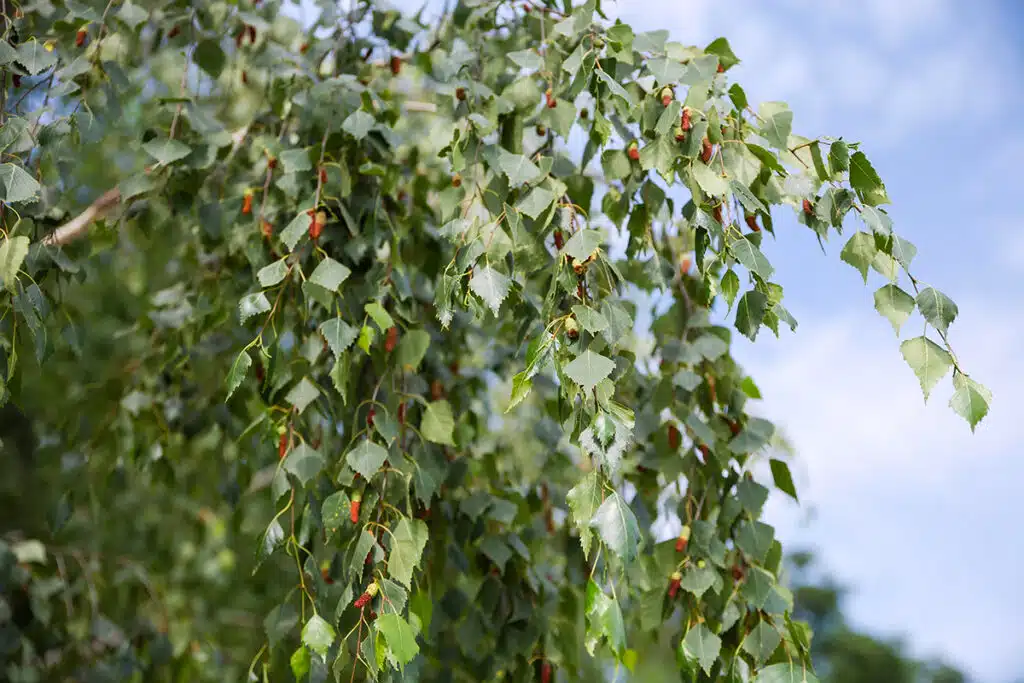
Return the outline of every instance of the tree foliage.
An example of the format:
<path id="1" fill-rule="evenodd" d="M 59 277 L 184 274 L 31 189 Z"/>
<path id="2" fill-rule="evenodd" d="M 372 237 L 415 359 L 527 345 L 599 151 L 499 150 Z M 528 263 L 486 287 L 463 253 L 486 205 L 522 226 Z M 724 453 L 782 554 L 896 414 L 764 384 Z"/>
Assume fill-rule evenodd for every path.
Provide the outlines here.
<path id="1" fill-rule="evenodd" d="M 0 330 L 10 519 L 1 559 L 0 644 L 11 680 L 234 679 L 370 680 L 594 680 L 623 669 L 645 680 L 812 681 L 809 627 L 791 618 L 792 594 L 778 579 L 783 550 L 760 513 L 771 488 L 797 496 L 772 423 L 756 415 L 760 391 L 729 354 L 732 337 L 796 327 L 768 257 L 778 215 L 789 211 L 821 240 L 849 231 L 840 257 L 863 275 L 882 275 L 874 306 L 898 331 L 916 309 L 929 331 L 900 347 L 926 394 L 953 370 L 953 408 L 974 427 L 986 414 L 991 394 L 964 371 L 946 339 L 958 309 L 948 297 L 910 275 L 916 249 L 892 229 L 886 189 L 861 145 L 838 138 L 808 139 L 793 133 L 793 113 L 780 101 L 753 106 L 728 73 L 739 61 L 724 38 L 699 49 L 607 20 L 597 0 L 579 4 L 463 0 L 438 17 L 404 15 L 367 1 L 315 3 L 315 16 L 294 21 L 277 0 L 223 2 L 43 0 L 23 9 L 4 0 L 0 274 L 4 285 Z M 651 527 L 658 517 L 682 520 L 680 538 L 659 542 Z M 770 478 L 752 476 L 768 456 Z"/>

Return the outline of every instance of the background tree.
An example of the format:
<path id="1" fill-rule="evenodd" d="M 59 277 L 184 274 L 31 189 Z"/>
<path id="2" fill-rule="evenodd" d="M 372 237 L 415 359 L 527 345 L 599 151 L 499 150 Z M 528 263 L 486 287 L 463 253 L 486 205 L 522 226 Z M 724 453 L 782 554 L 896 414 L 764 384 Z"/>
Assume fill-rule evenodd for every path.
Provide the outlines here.
<path id="1" fill-rule="evenodd" d="M 974 427 L 987 411 L 989 393 L 966 374 L 946 342 L 956 305 L 908 271 L 916 250 L 892 230 L 884 185 L 858 143 L 793 135 L 792 114 L 782 102 L 752 106 L 728 72 L 739 61 L 723 38 L 700 49 L 606 21 L 599 4 L 462 1 L 438 18 L 408 17 L 368 2 L 316 3 L 317 16 L 300 26 L 275 2 L 51 1 L 3 6 L 0 162 L 3 398 L 11 402 L 3 431 L 7 533 L 0 554 L 0 648 L 11 680 L 280 680 L 288 670 L 299 680 L 593 680 L 618 672 L 701 680 L 812 681 L 810 628 L 791 618 L 792 594 L 778 579 L 783 553 L 771 526 L 759 520 L 769 487 L 797 496 L 771 422 L 756 416 L 760 391 L 729 354 L 731 337 L 796 326 L 772 277 L 773 213 L 788 209 L 821 239 L 850 228 L 841 258 L 862 273 L 883 276 L 874 305 L 898 330 L 916 310 L 929 330 L 900 347 L 926 393 L 953 369 L 953 408 Z M 660 516 L 683 521 L 680 537 L 659 543 L 650 530 Z"/>

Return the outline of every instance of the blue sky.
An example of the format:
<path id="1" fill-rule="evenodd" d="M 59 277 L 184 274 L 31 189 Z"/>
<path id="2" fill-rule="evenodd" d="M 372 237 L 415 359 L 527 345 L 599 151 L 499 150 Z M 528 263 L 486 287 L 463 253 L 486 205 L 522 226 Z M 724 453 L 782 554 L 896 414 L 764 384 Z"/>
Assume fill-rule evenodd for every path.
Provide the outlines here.
<path id="1" fill-rule="evenodd" d="M 952 296 L 961 311 L 951 330 L 951 344 L 966 368 L 995 393 L 995 404 L 975 434 L 946 406 L 951 392 L 947 378 L 925 403 L 888 322 L 873 311 L 872 292 L 883 283 L 873 272 L 866 288 L 857 272 L 837 260 L 842 241 L 830 243 L 825 257 L 811 233 L 788 216 L 776 218 L 778 241 L 764 243 L 800 328 L 778 340 L 764 331 L 753 345 L 739 335 L 735 352 L 763 390 L 763 413 L 782 427 L 799 452 L 795 472 L 804 504 L 799 508 L 780 498 L 769 502 L 768 514 L 785 542 L 814 544 L 826 568 L 854 589 L 847 610 L 854 623 L 877 633 L 905 635 L 914 654 L 946 656 L 981 683 L 1005 683 L 1024 678 L 1024 631 L 1019 622 L 1024 605 L 1024 538 L 1011 505 L 1024 494 L 1024 435 L 1013 390 L 1024 383 L 1024 361 L 1016 346 L 1024 337 L 1024 211 L 1016 201 L 1024 186 L 1024 126 L 1020 123 L 1024 92 L 1024 6 L 1014 2 L 926 0 L 604 0 L 605 11 L 642 31 L 669 28 L 673 40 L 700 45 L 725 34 L 743 63 L 732 72 L 754 102 L 785 99 L 796 112 L 793 131 L 806 136 L 837 135 L 859 141 L 887 184 L 896 231 L 919 247 L 914 275 Z M 919 334 L 920 320 L 912 317 L 902 337 Z M 394 6 L 410 9 L 420 3 L 398 2 Z"/>

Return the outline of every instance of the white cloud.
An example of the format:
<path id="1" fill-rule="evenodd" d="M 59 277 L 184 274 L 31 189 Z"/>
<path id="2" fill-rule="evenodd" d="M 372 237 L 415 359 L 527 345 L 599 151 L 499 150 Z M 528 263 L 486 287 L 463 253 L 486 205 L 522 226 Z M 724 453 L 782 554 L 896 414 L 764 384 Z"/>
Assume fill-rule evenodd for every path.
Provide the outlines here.
<path id="1" fill-rule="evenodd" d="M 1002 598 L 1004 592 L 1024 581 L 1024 541 L 1011 507 L 1023 492 L 1024 464 L 1018 453 L 1022 435 L 1014 393 L 1024 380 L 1024 360 L 1016 349 L 1024 335 L 1024 308 L 1015 302 L 1003 309 L 986 301 L 963 299 L 960 318 L 951 329 L 952 343 L 967 371 L 995 392 L 993 409 L 974 434 L 947 405 L 950 392 L 948 377 L 924 404 L 916 379 L 902 359 L 888 323 L 870 312 L 822 320 L 805 313 L 798 333 L 773 342 L 770 337 L 738 351 L 765 396 L 765 412 L 783 427 L 798 451 L 797 471 L 803 510 L 774 497 L 767 512 L 787 541 L 801 539 L 818 545 L 825 566 L 856 589 L 848 610 L 856 622 L 873 629 L 912 635 L 915 652 L 951 657 L 986 681 L 1003 680 L 1024 670 L 1024 636 L 1017 626 L 1021 602 Z M 808 528 L 800 528 L 799 516 L 813 506 L 816 518 Z M 902 338 L 918 333 L 919 323 L 911 320 Z"/>

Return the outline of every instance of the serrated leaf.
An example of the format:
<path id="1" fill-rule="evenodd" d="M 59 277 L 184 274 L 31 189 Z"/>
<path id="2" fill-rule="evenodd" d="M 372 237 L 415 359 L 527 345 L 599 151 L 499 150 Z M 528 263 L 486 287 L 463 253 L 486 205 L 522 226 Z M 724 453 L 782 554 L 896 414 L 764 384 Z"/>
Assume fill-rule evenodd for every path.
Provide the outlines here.
<path id="1" fill-rule="evenodd" d="M 419 652 L 419 647 L 416 641 L 416 633 L 406 620 L 396 613 L 389 613 L 378 616 L 375 622 L 375 627 L 383 636 L 388 649 L 388 657 L 393 660 L 398 667 L 402 668 L 414 659 Z"/>
<path id="2" fill-rule="evenodd" d="M 348 278 L 351 273 L 349 268 L 329 257 L 325 257 L 318 265 L 310 276 L 309 281 L 319 285 L 332 292 L 337 292 L 341 284 Z"/>
<path id="3" fill-rule="evenodd" d="M 502 303 L 509 293 L 512 281 L 509 277 L 489 266 L 474 271 L 473 276 L 469 283 L 470 290 L 482 299 L 489 307 L 494 315 L 497 316 Z"/>
<path id="4" fill-rule="evenodd" d="M 11 163 L 2 163 L 0 167 L 0 201 L 8 203 L 22 202 L 35 198 L 41 187 L 39 183 L 34 178 L 18 165 Z"/>
<path id="5" fill-rule="evenodd" d="M 130 2 L 126 2 L 121 7 L 117 13 L 118 18 L 132 29 L 136 28 L 140 25 L 148 20 L 148 12 L 144 9 Z"/>
<path id="6" fill-rule="evenodd" d="M 572 309 L 575 318 L 583 329 L 592 334 L 597 334 L 602 332 L 609 327 L 609 322 L 601 313 L 587 306 L 581 305 L 574 305 Z"/>
<path id="7" fill-rule="evenodd" d="M 886 284 L 874 293 L 875 310 L 888 319 L 898 336 L 901 327 L 911 315 L 915 307 L 915 301 L 912 296 L 894 284 Z"/>
<path id="8" fill-rule="evenodd" d="M 716 635 L 703 623 L 698 623 L 697 625 L 689 629 L 681 644 L 684 655 L 689 658 L 696 660 L 701 668 L 708 676 L 711 672 L 711 668 L 719 656 L 721 645 L 721 639 Z"/>
<path id="9" fill-rule="evenodd" d="M 362 140 L 376 124 L 376 119 L 369 113 L 361 109 L 358 109 L 348 116 L 342 124 L 342 130 L 350 134 L 357 140 Z"/>
<path id="10" fill-rule="evenodd" d="M 422 520 L 403 518 L 398 524 L 391 538 L 391 546 L 387 566 L 389 575 L 397 582 L 409 588 L 411 584 L 413 571 L 420 561 L 422 553 L 429 536 L 428 528 Z"/>
<path id="11" fill-rule="evenodd" d="M 759 665 L 768 659 L 780 644 L 781 637 L 777 630 L 765 621 L 761 620 L 744 638 L 743 649 L 751 655 Z"/>
<path id="12" fill-rule="evenodd" d="M 573 258 L 582 261 L 586 259 L 596 250 L 600 247 L 603 240 L 603 235 L 600 231 L 592 229 L 582 229 L 577 232 L 568 240 L 564 246 L 564 252 Z"/>
<path id="13" fill-rule="evenodd" d="M 607 85 L 612 94 L 620 98 L 631 110 L 636 104 L 629 92 L 623 88 L 621 84 L 602 70 L 598 69 L 595 73 L 599 79 Z"/>
<path id="14" fill-rule="evenodd" d="M 947 374 L 952 364 L 952 358 L 947 351 L 923 335 L 903 342 L 900 347 L 902 355 L 920 381 L 925 400 L 926 401 L 932 389 L 941 378 Z"/>
<path id="15" fill-rule="evenodd" d="M 29 131 L 29 125 L 27 121 L 19 117 L 13 116 L 9 116 L 0 130 L 0 152 L 7 150 L 11 145 L 15 143 L 20 139 Z M 0 44 L 6 44 L 6 41 L 0 41 Z"/>
<path id="16" fill-rule="evenodd" d="M 958 307 L 948 296 L 929 286 L 919 293 L 916 301 L 918 308 L 926 321 L 945 335 L 949 326 L 955 319 L 958 314 Z"/>
<path id="17" fill-rule="evenodd" d="M 358 330 L 354 327 L 349 325 L 339 317 L 324 321 L 319 328 L 319 332 L 327 342 L 332 352 L 338 359 L 344 351 L 348 349 L 355 340 L 358 334 Z"/>
<path id="18" fill-rule="evenodd" d="M 450 405 L 445 399 L 428 403 L 422 417 L 420 428 L 423 437 L 428 441 L 443 445 L 456 446 L 453 439 L 454 425 L 454 419 Z"/>
<path id="19" fill-rule="evenodd" d="M 853 234 L 842 250 L 840 256 L 841 260 L 856 268 L 861 274 L 866 284 L 867 281 L 867 273 L 876 255 L 877 250 L 873 236 L 868 233 L 859 231 Z"/>
<path id="20" fill-rule="evenodd" d="M 314 383 L 310 381 L 308 377 L 304 377 L 285 395 L 285 400 L 292 404 L 300 415 L 313 401 L 315 401 L 321 393 Z"/>
<path id="21" fill-rule="evenodd" d="M 513 154 L 502 149 L 499 152 L 499 169 L 507 176 L 510 186 L 517 186 L 527 183 L 537 177 L 541 172 L 539 168 L 528 158 L 520 154 Z"/>
<path id="22" fill-rule="evenodd" d="M 682 78 L 686 71 L 685 67 L 676 60 L 665 57 L 650 58 L 647 62 L 647 67 L 650 72 L 655 78 L 658 85 L 663 86 L 676 83 Z"/>
<path id="23" fill-rule="evenodd" d="M 714 569 L 708 566 L 701 567 L 691 564 L 686 570 L 680 583 L 680 587 L 685 590 L 694 594 L 698 599 L 709 589 L 714 585 L 717 574 Z"/>
<path id="24" fill-rule="evenodd" d="M 738 180 L 734 179 L 729 179 L 729 187 L 736 196 L 747 211 L 752 213 L 757 212 L 768 213 L 768 209 L 750 190 L 747 186 Z"/>
<path id="25" fill-rule="evenodd" d="M 531 218 L 535 219 L 548 208 L 555 199 L 555 194 L 549 190 L 542 187 L 535 187 L 521 200 L 516 205 L 517 209 Z"/>
<path id="26" fill-rule="evenodd" d="M 600 477 L 597 471 L 592 471 L 583 477 L 567 494 L 567 501 L 573 522 L 579 532 L 581 544 L 585 557 L 589 557 L 589 552 L 593 534 L 590 527 L 590 523 L 601 503 L 602 488 Z"/>
<path id="27" fill-rule="evenodd" d="M 612 360 L 600 354 L 592 352 L 588 349 L 567 365 L 562 368 L 563 372 L 586 391 L 590 391 L 600 382 L 609 376 L 616 366 Z"/>
<path id="28" fill-rule="evenodd" d="M 742 588 L 740 592 L 751 608 L 756 609 L 763 609 L 770 596 L 775 582 L 773 576 L 768 572 L 756 566 L 750 568 Z"/>
<path id="29" fill-rule="evenodd" d="M 30 75 L 35 76 L 56 64 L 58 60 L 57 52 L 46 49 L 45 44 L 33 37 L 18 45 L 16 61 L 24 67 Z"/>
<path id="30" fill-rule="evenodd" d="M 846 171 L 849 169 L 849 149 L 846 143 L 841 140 L 838 140 L 831 143 L 829 151 L 829 161 L 832 171 L 835 173 Z"/>
<path id="31" fill-rule="evenodd" d="M 261 286 L 265 288 L 273 286 L 281 282 L 286 276 L 289 269 L 285 258 L 282 258 L 260 269 L 257 273 L 257 278 Z"/>
<path id="32" fill-rule="evenodd" d="M 189 146 L 177 140 L 161 138 L 154 138 L 143 145 L 143 149 L 151 156 L 157 160 L 161 165 L 168 165 L 189 155 L 192 151 Z"/>
<path id="33" fill-rule="evenodd" d="M 346 454 L 346 463 L 355 471 L 368 481 L 378 472 L 388 456 L 388 451 L 368 438 L 363 440 Z"/>
<path id="34" fill-rule="evenodd" d="M 0 278 L 7 289 L 13 292 L 18 278 L 18 274 L 28 253 L 30 242 L 29 237 L 19 236 L 5 238 L 0 246 Z"/>
<path id="35" fill-rule="evenodd" d="M 774 272 L 774 268 L 772 267 L 767 259 L 753 241 L 746 239 L 738 239 L 730 245 L 730 249 L 740 263 L 763 280 L 768 281 Z"/>
<path id="36" fill-rule="evenodd" d="M 293 251 L 296 245 L 303 236 L 307 234 L 312 220 L 310 216 L 304 211 L 295 216 L 280 234 L 281 241 L 288 247 L 289 251 Z"/>
<path id="37" fill-rule="evenodd" d="M 714 334 L 709 333 L 701 336 L 692 342 L 692 350 L 708 361 L 714 361 L 720 357 L 728 351 L 728 344 L 720 337 Z"/>
<path id="38" fill-rule="evenodd" d="M 614 492 L 604 500 L 590 521 L 590 526 L 596 529 L 601 539 L 613 552 L 621 557 L 627 563 L 632 562 L 638 555 L 641 543 L 640 531 L 635 515 L 618 492 Z"/>
<path id="39" fill-rule="evenodd" d="M 252 360 L 247 351 L 243 350 L 237 357 L 230 370 L 226 381 L 227 387 L 227 393 L 225 399 L 227 401 L 246 377 L 248 371 L 252 364 Z"/>
<path id="40" fill-rule="evenodd" d="M 251 317 L 271 310 L 271 304 L 263 292 L 257 292 L 245 296 L 240 300 L 238 309 L 240 321 L 243 323 Z"/>
<path id="41" fill-rule="evenodd" d="M 322 657 L 325 657 L 337 634 L 333 626 L 317 614 L 314 614 L 305 625 L 302 631 L 302 641 L 305 646 Z"/>
<path id="42" fill-rule="evenodd" d="M 735 544 L 745 555 L 756 563 L 760 564 L 764 562 L 774 540 L 774 529 L 769 525 L 759 521 L 744 521 L 737 529 L 735 535 Z"/>
<path id="43" fill-rule="evenodd" d="M 505 570 L 505 566 L 513 553 L 512 549 L 503 541 L 495 536 L 486 536 L 479 545 L 479 550 L 495 564 L 503 574 Z"/>
<path id="44" fill-rule="evenodd" d="M 304 485 L 321 472 L 325 463 L 323 456 L 316 450 L 304 443 L 300 443 L 297 447 L 287 454 L 282 464 L 282 468 L 287 472 L 293 475 Z"/>
<path id="45" fill-rule="evenodd" d="M 955 391 L 949 403 L 950 407 L 959 415 L 969 422 L 972 432 L 976 426 L 988 413 L 990 404 L 992 400 L 992 393 L 984 386 L 962 373 L 955 372 L 953 379 Z"/>
<path id="46" fill-rule="evenodd" d="M 691 169 L 694 179 L 705 193 L 713 197 L 725 196 L 729 188 L 728 182 L 717 173 L 709 166 L 696 160 L 691 165 Z"/>

